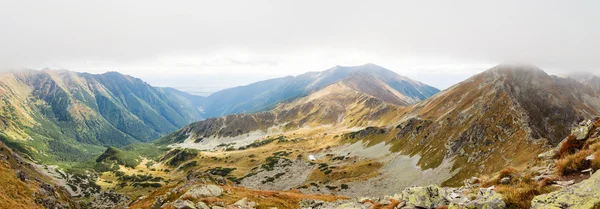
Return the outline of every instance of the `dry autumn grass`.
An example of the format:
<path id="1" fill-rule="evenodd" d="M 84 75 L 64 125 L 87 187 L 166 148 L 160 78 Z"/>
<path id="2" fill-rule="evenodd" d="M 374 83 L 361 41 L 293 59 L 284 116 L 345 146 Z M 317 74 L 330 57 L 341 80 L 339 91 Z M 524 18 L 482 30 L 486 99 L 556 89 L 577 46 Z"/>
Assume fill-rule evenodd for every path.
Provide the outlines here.
<path id="1" fill-rule="evenodd" d="M 511 167 L 505 168 L 492 178 L 484 176 L 481 179 L 483 187 L 495 186 L 495 190 L 503 195 L 508 208 L 530 208 L 531 201 L 535 196 L 553 191 L 556 189 L 550 186 L 554 183 L 556 179 L 569 179 L 571 175 L 579 174 L 581 170 L 591 168 L 595 170 L 600 169 L 600 139 L 594 138 L 583 140 L 577 140 L 572 134 L 561 146 L 556 160 L 555 177 L 544 178 L 539 181 L 535 181 L 531 178 L 536 175 L 526 169 L 521 170 Z M 511 184 L 501 184 L 501 179 L 505 177 L 511 177 Z M 591 133 L 593 133 L 597 127 L 600 127 L 600 119 L 594 125 Z M 585 160 L 591 154 L 595 158 L 591 161 Z"/>
<path id="2" fill-rule="evenodd" d="M 556 173 L 560 175 L 565 176 L 576 173 L 582 170 L 589 168 L 596 170 L 600 169 L 600 143 L 596 143 L 589 145 L 588 149 L 584 149 L 572 154 L 564 156 L 556 162 Z M 591 162 L 585 159 L 591 155 L 596 156 Z"/>
<path id="3" fill-rule="evenodd" d="M 321 200 L 328 202 L 335 201 L 341 199 L 347 199 L 347 197 L 340 196 L 313 194 L 304 194 L 294 190 L 290 191 L 280 191 L 254 190 L 230 185 L 221 186 L 225 192 L 219 197 L 203 198 L 195 199 L 187 197 L 180 198 L 196 202 L 203 202 L 210 205 L 213 205 L 218 202 L 221 202 L 227 205 L 232 204 L 241 199 L 246 198 L 250 201 L 254 201 L 258 204 L 257 209 L 274 207 L 281 208 L 298 208 L 300 200 L 307 199 Z M 128 208 L 150 208 L 152 205 L 156 197 L 166 193 L 175 185 L 167 187 L 164 187 L 157 190 L 144 199 L 133 203 Z M 173 201 L 181 197 L 184 192 L 181 192 L 176 194 L 172 194 L 165 200 L 169 201 Z"/>
<path id="4" fill-rule="evenodd" d="M 43 208 L 42 206 L 35 204 L 35 201 L 33 199 L 33 193 L 35 190 L 35 185 L 29 185 L 19 180 L 16 176 L 13 169 L 10 169 L 10 166 L 4 163 L 0 163 L 0 204 L 0 208 L 4 208 L 8 209 L 13 208 Z"/>
<path id="5" fill-rule="evenodd" d="M 575 136 L 573 135 L 571 135 L 567 137 L 567 139 L 561 146 L 558 154 L 559 158 L 564 158 L 565 156 L 573 154 L 582 148 L 585 142 L 585 140 L 577 140 Z"/>
<path id="6" fill-rule="evenodd" d="M 530 208 L 531 201 L 535 196 L 546 193 L 551 192 L 553 188 L 547 187 L 555 180 L 550 178 L 543 179 L 538 182 L 532 180 L 534 173 L 527 171 L 521 171 L 513 167 L 508 167 L 503 169 L 496 175 L 492 178 L 485 176 L 481 177 L 482 187 L 486 187 L 495 186 L 495 191 L 503 195 L 504 200 L 508 208 Z M 510 177 L 512 181 L 508 184 L 501 184 L 501 179 L 505 177 Z"/>

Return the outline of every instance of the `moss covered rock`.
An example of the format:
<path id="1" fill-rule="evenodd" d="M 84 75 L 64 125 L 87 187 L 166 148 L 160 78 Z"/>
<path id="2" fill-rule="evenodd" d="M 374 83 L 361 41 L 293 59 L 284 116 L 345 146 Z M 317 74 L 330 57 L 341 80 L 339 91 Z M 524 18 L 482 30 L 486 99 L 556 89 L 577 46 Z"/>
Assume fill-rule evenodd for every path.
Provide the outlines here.
<path id="1" fill-rule="evenodd" d="M 536 209 L 547 208 L 582 208 L 580 209 L 594 208 L 600 206 L 600 172 L 596 172 L 592 177 L 579 183 L 551 193 L 535 197 L 532 201 L 532 208 Z"/>
<path id="2" fill-rule="evenodd" d="M 506 205 L 501 194 L 497 193 L 491 189 L 485 188 L 480 188 L 475 199 L 466 202 L 461 204 L 458 204 L 454 202 L 450 204 L 449 208 L 452 209 L 464 208 L 471 209 L 502 209 L 506 208 Z"/>
<path id="3" fill-rule="evenodd" d="M 414 187 L 408 188 L 402 191 L 402 196 L 405 203 L 408 208 L 436 208 L 442 206 L 447 206 L 450 202 L 446 198 L 447 194 L 446 190 L 436 185 L 429 185 L 431 186 L 419 187 Z"/>

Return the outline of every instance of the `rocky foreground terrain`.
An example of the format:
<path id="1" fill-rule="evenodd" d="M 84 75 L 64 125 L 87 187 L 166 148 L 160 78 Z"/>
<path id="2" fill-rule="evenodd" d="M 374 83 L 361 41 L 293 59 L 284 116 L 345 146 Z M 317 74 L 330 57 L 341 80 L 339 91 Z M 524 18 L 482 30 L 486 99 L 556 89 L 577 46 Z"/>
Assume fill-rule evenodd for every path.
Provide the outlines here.
<path id="1" fill-rule="evenodd" d="M 417 101 L 395 89 L 387 79 L 367 73 L 353 73 L 305 96 L 281 103 L 269 111 L 212 118 L 193 123 L 150 143 L 135 143 L 124 146 L 71 150 L 61 146 L 46 146 L 35 138 L 19 140 L 10 134 L 11 120 L 6 119 L 0 139 L 18 151 L 7 151 L 5 165 L 1 170 L 7 176 L 2 185 L 18 185 L 18 189 L 7 189 L 0 205 L 37 208 L 287 208 L 598 208 L 598 176 L 596 172 L 600 167 L 600 119 L 584 120 L 600 114 L 598 79 L 581 80 L 552 76 L 535 67 L 500 65 L 468 79 L 425 100 Z M 87 150 L 95 158 L 63 161 L 61 165 L 45 165 L 37 156 L 45 156 L 47 149 L 60 149 L 69 154 Z M 44 149 L 20 147 L 24 143 L 34 143 Z M 27 160 L 17 158 L 21 153 Z"/>
<path id="2" fill-rule="evenodd" d="M 494 209 L 515 208 L 600 208 L 600 173 L 596 172 L 600 167 L 600 127 L 600 119 L 596 118 L 596 123 L 589 120 L 581 122 L 558 146 L 539 155 L 537 159 L 532 159 L 532 164 L 526 167 L 518 168 L 508 167 L 491 176 L 472 177 L 464 182 L 464 187 L 442 187 L 435 185 L 410 187 L 393 194 L 377 197 L 361 197 L 349 198 L 345 196 L 325 195 L 308 195 L 293 191 L 283 192 L 245 189 L 219 176 L 198 172 L 189 172 L 185 182 L 168 189 L 162 189 L 131 203 L 130 208 L 141 208 L 149 206 L 153 208 L 175 208 L 179 209 L 208 208 L 278 208 L 273 206 L 281 203 L 281 208 L 304 208 L 308 209 L 351 208 L 361 209 L 368 208 L 486 208 Z M 584 155 L 582 159 L 571 159 Z"/>

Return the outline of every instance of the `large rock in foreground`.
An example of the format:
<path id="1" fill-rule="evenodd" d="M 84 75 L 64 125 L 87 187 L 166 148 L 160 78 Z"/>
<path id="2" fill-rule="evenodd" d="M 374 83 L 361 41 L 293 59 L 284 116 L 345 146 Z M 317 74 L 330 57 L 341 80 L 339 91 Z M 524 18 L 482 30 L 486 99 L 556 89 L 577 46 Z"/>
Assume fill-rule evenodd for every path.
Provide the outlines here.
<path id="1" fill-rule="evenodd" d="M 451 209 L 477 209 L 481 208 L 490 209 L 504 209 L 506 206 L 501 195 L 490 188 L 479 188 L 476 194 L 471 192 L 471 188 L 445 188 L 434 185 L 429 186 L 413 187 L 407 188 L 400 193 L 393 196 L 387 196 L 383 198 L 375 198 L 363 197 L 355 199 L 345 200 L 341 200 L 334 202 L 326 202 L 314 200 L 302 200 L 300 203 L 300 208 L 305 209 L 326 209 L 373 208 L 378 205 L 376 208 L 414 209 L 433 209 L 443 207 L 447 207 Z"/>
<path id="2" fill-rule="evenodd" d="M 413 187 L 405 189 L 402 193 L 403 200 L 406 202 L 407 207 L 412 208 L 412 207 L 419 208 L 436 208 L 442 206 L 446 206 L 451 203 L 446 199 L 447 194 L 446 190 L 440 187 L 435 185 L 430 186 L 422 187 Z"/>
<path id="3" fill-rule="evenodd" d="M 600 207 L 600 172 L 596 172 L 592 177 L 579 183 L 551 193 L 535 197 L 532 201 L 532 208 L 536 209 L 571 208 L 590 209 Z"/>
<path id="4" fill-rule="evenodd" d="M 182 197 L 188 197 L 196 199 L 199 198 L 212 197 L 216 197 L 220 196 L 223 192 L 223 189 L 218 186 L 214 185 L 201 185 L 203 186 L 198 186 L 191 189 L 186 192 Z"/>

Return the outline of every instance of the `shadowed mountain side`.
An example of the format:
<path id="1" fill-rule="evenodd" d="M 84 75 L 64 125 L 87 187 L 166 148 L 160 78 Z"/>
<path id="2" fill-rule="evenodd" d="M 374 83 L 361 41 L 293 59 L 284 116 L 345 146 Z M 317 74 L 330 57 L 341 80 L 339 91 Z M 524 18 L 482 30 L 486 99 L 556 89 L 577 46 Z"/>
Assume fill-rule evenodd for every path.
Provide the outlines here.
<path id="1" fill-rule="evenodd" d="M 153 140 L 173 131 L 189 123 L 200 119 L 199 111 L 187 102 L 149 85 L 139 79 L 113 72 L 98 75 L 54 70 L 23 70 L 19 71 L 0 73 L 0 111 L 1 131 L 10 139 L 24 146 L 30 155 L 34 155 L 36 159 L 53 160 L 84 160 L 99 151 L 103 150 L 102 146 L 120 146 L 135 142 L 145 142 Z"/>

